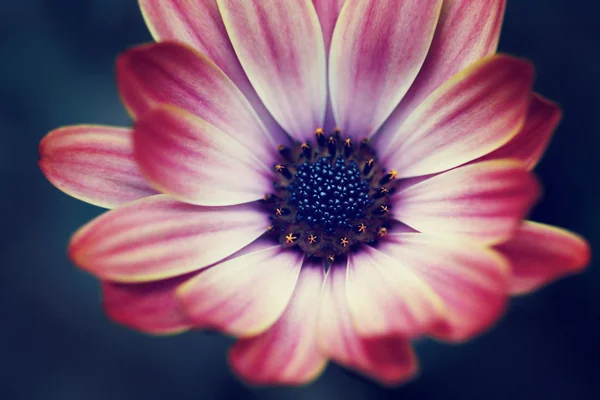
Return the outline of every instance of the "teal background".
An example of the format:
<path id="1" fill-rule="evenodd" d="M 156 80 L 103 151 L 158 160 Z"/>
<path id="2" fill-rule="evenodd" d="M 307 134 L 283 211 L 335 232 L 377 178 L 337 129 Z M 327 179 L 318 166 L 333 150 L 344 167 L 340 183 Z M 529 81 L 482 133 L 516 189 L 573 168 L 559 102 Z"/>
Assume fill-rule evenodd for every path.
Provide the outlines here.
<path id="1" fill-rule="evenodd" d="M 419 380 L 395 389 L 383 388 L 332 365 L 317 382 L 302 388 L 249 388 L 232 376 L 225 362 L 225 352 L 231 341 L 217 334 L 191 333 L 165 338 L 148 337 L 111 323 L 101 312 L 97 281 L 71 265 L 64 254 L 70 234 L 102 210 L 70 198 L 52 187 L 37 168 L 37 145 L 44 134 L 57 126 L 80 123 L 131 124 L 118 99 L 113 73 L 115 56 L 130 46 L 151 40 L 134 0 L 4 0 L 0 9 L 0 217 L 0 399 L 112 399 L 213 399 L 236 398 L 265 399 L 487 399 L 600 399 L 600 274 L 593 264 L 585 274 L 563 280 L 531 296 L 517 299 L 496 328 L 466 345 L 452 346 L 427 341 L 416 344 L 423 368 Z M 588 237 L 594 247 L 600 241 L 598 163 L 600 126 L 599 71 L 600 26 L 597 21 L 600 5 L 596 0 L 510 0 L 499 50 L 532 59 L 539 71 L 535 89 L 564 106 L 565 117 L 537 171 L 545 188 L 545 197 L 532 214 L 535 220 L 567 227 Z"/>

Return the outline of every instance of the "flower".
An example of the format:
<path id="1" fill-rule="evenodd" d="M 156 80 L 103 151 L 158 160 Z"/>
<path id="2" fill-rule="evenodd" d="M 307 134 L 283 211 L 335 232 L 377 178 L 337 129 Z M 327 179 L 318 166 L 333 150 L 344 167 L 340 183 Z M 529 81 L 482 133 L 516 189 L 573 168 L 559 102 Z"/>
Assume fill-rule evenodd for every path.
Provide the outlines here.
<path id="1" fill-rule="evenodd" d="M 533 67 L 526 61 L 495 53 L 505 5 L 503 0 L 252 1 L 216 0 L 140 0 L 141 9 L 157 43 L 133 48 L 118 58 L 117 76 L 120 93 L 135 122 L 133 129 L 98 126 L 74 126 L 53 130 L 40 144 L 40 167 L 51 182 L 65 193 L 101 207 L 115 208 L 84 226 L 72 238 L 68 252 L 75 264 L 101 279 L 104 306 L 111 319 L 147 333 L 164 334 L 211 327 L 240 338 L 229 354 L 233 369 L 247 382 L 301 384 L 316 378 L 330 359 L 385 383 L 395 384 L 413 377 L 418 367 L 409 341 L 427 335 L 451 342 L 462 342 L 487 329 L 501 316 L 509 295 L 528 293 L 559 277 L 581 270 L 589 261 L 589 245 L 576 234 L 523 219 L 540 192 L 532 172 L 560 119 L 560 108 L 532 91 Z"/>

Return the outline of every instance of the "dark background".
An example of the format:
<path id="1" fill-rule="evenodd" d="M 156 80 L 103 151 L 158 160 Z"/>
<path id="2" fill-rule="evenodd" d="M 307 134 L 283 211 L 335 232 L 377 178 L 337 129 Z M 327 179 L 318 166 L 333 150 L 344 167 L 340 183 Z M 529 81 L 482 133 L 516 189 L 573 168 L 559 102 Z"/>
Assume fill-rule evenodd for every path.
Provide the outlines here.
<path id="1" fill-rule="evenodd" d="M 105 318 L 100 307 L 97 281 L 71 265 L 64 252 L 71 232 L 102 211 L 60 193 L 46 181 L 37 166 L 37 145 L 44 134 L 55 127 L 76 123 L 131 124 L 118 99 L 113 73 L 116 54 L 135 44 L 151 40 L 134 0 L 3 0 L 0 9 L 0 247 L 0 399 L 203 399 L 244 398 L 267 399 L 488 399 L 600 399 L 600 272 L 592 265 L 585 274 L 563 280 L 535 294 L 514 300 L 508 313 L 494 330 L 461 347 L 425 342 L 416 344 L 423 368 L 419 380 L 395 389 L 383 388 L 332 365 L 317 382 L 302 388 L 249 388 L 233 377 L 226 364 L 225 353 L 231 340 L 214 334 L 191 333 L 165 338 L 145 336 L 116 325 Z M 537 171 L 545 187 L 545 197 L 532 214 L 535 220 L 567 227 L 586 236 L 594 248 L 600 239 L 598 164 L 600 123 L 600 25 L 598 19 L 600 4 L 597 0 L 510 0 L 499 50 L 532 59 L 538 68 L 536 90 L 563 105 L 566 115 Z"/>

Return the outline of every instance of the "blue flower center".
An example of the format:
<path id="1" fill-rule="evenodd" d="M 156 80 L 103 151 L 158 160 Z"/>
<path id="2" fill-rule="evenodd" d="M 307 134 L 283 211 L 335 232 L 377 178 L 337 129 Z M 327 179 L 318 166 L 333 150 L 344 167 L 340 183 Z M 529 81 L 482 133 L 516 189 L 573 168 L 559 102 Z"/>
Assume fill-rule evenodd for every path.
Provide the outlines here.
<path id="1" fill-rule="evenodd" d="M 280 146 L 281 162 L 273 167 L 277 173 L 273 193 L 265 195 L 263 203 L 272 220 L 268 232 L 285 248 L 299 248 L 309 257 L 326 259 L 330 264 L 340 257 L 344 257 L 361 243 L 376 244 L 393 227 L 390 200 L 397 184 L 395 171 L 386 172 L 379 166 L 376 153 L 367 139 L 355 144 L 350 138 L 342 140 L 341 132 L 337 131 L 327 137 L 321 129 L 316 129 L 316 143 L 297 143 L 292 147 Z"/>
<path id="2" fill-rule="evenodd" d="M 293 182 L 289 187 L 289 202 L 296 207 L 295 222 L 305 221 L 310 228 L 322 228 L 326 234 L 331 234 L 338 229 L 351 229 L 353 221 L 357 220 L 363 217 L 367 208 L 373 201 L 369 196 L 370 185 L 368 180 L 363 179 L 356 161 L 347 162 L 343 156 L 338 156 L 334 162 L 331 156 L 325 156 L 312 163 L 306 161 L 300 165 Z"/>

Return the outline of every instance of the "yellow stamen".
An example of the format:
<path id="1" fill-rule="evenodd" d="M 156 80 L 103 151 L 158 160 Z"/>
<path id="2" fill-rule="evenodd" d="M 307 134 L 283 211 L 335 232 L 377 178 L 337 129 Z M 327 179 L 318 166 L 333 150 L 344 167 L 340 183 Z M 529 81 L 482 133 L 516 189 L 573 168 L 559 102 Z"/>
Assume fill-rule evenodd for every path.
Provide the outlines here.
<path id="1" fill-rule="evenodd" d="M 289 233 L 291 234 L 286 235 L 286 244 L 293 244 L 297 237 L 292 234 L 294 233 Z"/>

